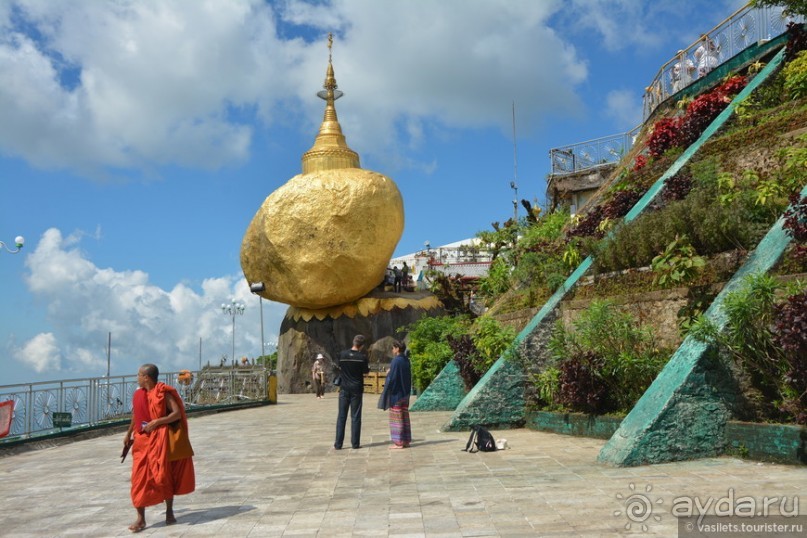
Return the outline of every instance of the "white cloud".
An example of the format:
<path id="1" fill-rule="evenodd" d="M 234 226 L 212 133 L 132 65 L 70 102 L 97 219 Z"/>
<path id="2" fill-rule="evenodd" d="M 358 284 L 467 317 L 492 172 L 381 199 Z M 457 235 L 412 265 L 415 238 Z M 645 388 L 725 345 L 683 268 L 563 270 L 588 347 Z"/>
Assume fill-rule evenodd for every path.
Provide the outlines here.
<path id="1" fill-rule="evenodd" d="M 646 26 L 654 21 L 658 23 L 667 20 L 664 6 L 649 6 L 648 3 L 634 0 L 572 0 L 570 9 L 566 12 L 568 17 L 578 32 L 593 32 L 599 35 L 604 45 L 608 50 L 616 51 L 631 47 L 655 47 L 664 40 L 656 29 Z M 658 14 L 654 17 L 649 17 L 647 12 L 652 10 Z"/>
<path id="2" fill-rule="evenodd" d="M 233 107 L 255 104 L 259 99 L 258 90 L 270 92 L 284 80 L 274 76 L 280 83 L 255 85 L 251 74 L 258 69 L 256 42 L 267 48 L 273 44 L 274 28 L 270 9 L 260 2 L 107 2 L 85 1 L 61 3 L 22 0 L 15 3 L 17 19 L 36 27 L 42 37 L 37 42 L 22 32 L 23 24 L 0 28 L 5 38 L 0 38 L 0 117 L 0 143 L 6 152 L 24 157 L 39 166 L 90 169 L 97 167 L 145 167 L 170 163 L 210 168 L 246 159 L 252 127 L 229 118 Z M 265 66 L 276 74 L 284 69 L 285 54 L 268 55 L 282 64 Z"/>
<path id="3" fill-rule="evenodd" d="M 344 129 L 352 145 L 380 153 L 382 147 L 394 148 L 401 137 L 406 138 L 411 120 L 419 120 L 425 133 L 448 128 L 477 128 L 498 127 L 504 134 L 510 131 L 512 102 L 517 102 L 520 122 L 525 131 L 536 131 L 546 113 L 575 114 L 580 103 L 573 89 L 587 77 L 587 68 L 570 45 L 548 25 L 548 19 L 561 5 L 557 2 L 516 1 L 503 3 L 473 2 L 434 2 L 419 4 L 419 9 L 412 9 L 411 4 L 384 2 L 341 2 L 333 4 L 341 20 L 348 21 L 334 47 L 334 61 L 337 79 L 347 96 L 338 105 Z M 321 52 L 312 59 L 318 72 L 323 72 Z"/>
<path id="4" fill-rule="evenodd" d="M 322 102 L 312 97 L 323 81 L 327 58 L 324 35 L 335 31 L 334 67 L 347 98 L 339 102 L 340 117 L 352 147 L 406 163 L 396 152 L 441 129 L 497 127 L 508 132 L 510 104 L 515 100 L 524 131 L 539 129 L 545 113 L 575 114 L 580 103 L 574 89 L 588 74 L 575 49 L 549 26 L 548 19 L 564 5 L 558 1 L 515 0 L 500 4 L 481 0 L 419 3 L 340 1 L 325 4 L 295 0 L 276 4 L 255 0 L 105 2 L 78 0 L 69 3 L 17 0 L 0 16 L 0 138 L 0 152 L 22 157 L 38 167 L 65 167 L 85 173 L 132 168 L 148 170 L 167 164 L 211 168 L 247 160 L 253 131 L 278 121 L 301 123 L 300 128 L 311 134 L 321 118 Z"/>
<path id="5" fill-rule="evenodd" d="M 667 47 L 670 42 L 676 43 L 676 48 L 685 46 L 695 41 L 703 31 L 720 22 L 739 8 L 747 4 L 747 0 L 717 0 L 710 2 L 666 2 L 635 0 L 568 0 L 562 12 L 563 26 L 565 30 L 578 36 L 592 34 L 598 37 L 606 49 L 612 52 L 632 49 L 637 52 L 655 53 L 664 51 L 659 47 Z"/>
<path id="6" fill-rule="evenodd" d="M 40 333 L 26 343 L 22 348 L 17 350 L 14 354 L 15 358 L 38 373 L 53 372 L 61 370 L 61 355 L 57 345 L 55 337 L 52 333 Z"/>
<path id="7" fill-rule="evenodd" d="M 112 334 L 112 375 L 133 373 L 143 362 L 154 362 L 167 371 L 198 366 L 200 337 L 202 341 L 204 362 L 217 363 L 223 354 L 232 355 L 232 320 L 221 313 L 220 304 L 233 298 L 247 305 L 246 313 L 236 319 L 236 356 L 256 357 L 261 350 L 259 300 L 249 292 L 247 284 L 241 275 L 208 279 L 203 282 L 199 293 L 181 283 L 170 290 L 164 290 L 150 283 L 147 274 L 141 271 L 119 271 L 95 266 L 79 249 L 82 233 L 64 238 L 60 230 L 52 228 L 46 231 L 25 263 L 29 272 L 26 281 L 31 292 L 47 303 L 48 321 L 52 328 L 51 332 L 37 334 L 22 345 L 13 349 L 14 358 L 39 373 L 47 372 L 52 376 L 97 376 L 106 374 L 108 337 Z M 264 300 L 265 331 L 267 342 L 275 338 L 287 306 Z"/>

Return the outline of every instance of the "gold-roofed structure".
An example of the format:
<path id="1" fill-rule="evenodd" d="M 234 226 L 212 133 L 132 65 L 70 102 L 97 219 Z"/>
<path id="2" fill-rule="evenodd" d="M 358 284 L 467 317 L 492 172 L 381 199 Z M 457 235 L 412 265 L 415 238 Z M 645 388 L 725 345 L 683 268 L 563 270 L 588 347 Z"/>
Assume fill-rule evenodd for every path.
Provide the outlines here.
<path id="1" fill-rule="evenodd" d="M 344 168 L 360 168 L 360 160 L 358 154 L 348 147 L 345 137 L 342 132 L 338 119 L 334 102 L 344 94 L 338 88 L 332 63 L 332 51 L 333 37 L 330 33 L 328 38 L 329 58 L 323 90 L 316 95 L 326 101 L 326 105 L 323 120 L 315 140 L 313 147 L 302 156 L 302 170 L 303 174 L 324 170 Z"/>

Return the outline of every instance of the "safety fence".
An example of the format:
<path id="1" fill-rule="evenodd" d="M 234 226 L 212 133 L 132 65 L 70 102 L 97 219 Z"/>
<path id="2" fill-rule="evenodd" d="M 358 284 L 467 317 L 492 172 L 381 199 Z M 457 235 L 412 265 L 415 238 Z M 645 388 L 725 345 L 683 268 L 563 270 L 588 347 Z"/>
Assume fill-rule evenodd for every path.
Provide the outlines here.
<path id="1" fill-rule="evenodd" d="M 660 68 L 649 85 L 645 89 L 643 97 L 643 123 L 650 117 L 657 107 L 673 96 L 679 93 L 752 45 L 764 43 L 783 34 L 790 22 L 802 23 L 804 17 L 787 15 L 782 6 L 764 7 L 753 7 L 749 4 L 734 13 L 685 49 L 681 50 Z M 611 135 L 550 150 L 551 171 L 549 179 L 618 162 L 631 149 L 642 124 L 627 132 Z"/>
<path id="2" fill-rule="evenodd" d="M 685 49 L 678 51 L 675 56 L 662 66 L 645 90 L 643 102 L 643 119 L 646 120 L 659 105 L 752 45 L 764 43 L 784 33 L 790 22 L 803 22 L 803 17 L 795 17 L 787 14 L 782 6 L 764 7 L 753 7 L 749 4 L 734 13 Z"/>
<path id="3" fill-rule="evenodd" d="M 0 402 L 13 401 L 9 434 L 3 439 L 21 438 L 52 433 L 66 428 L 91 427 L 112 422 L 119 422 L 129 417 L 132 409 L 132 396 L 138 385 L 136 376 L 125 376 L 76 379 L 0 386 Z M 207 368 L 200 372 L 187 371 L 162 373 L 159 379 L 167 384 L 176 387 L 187 409 L 239 404 L 249 400 L 259 401 L 268 399 L 269 370 L 262 367 L 246 368 Z M 0 433 L 5 429 L 5 425 L 0 424 Z"/>
<path id="4" fill-rule="evenodd" d="M 632 147 L 642 125 L 640 125 L 624 133 L 615 134 L 558 148 L 550 149 L 551 171 L 552 176 L 561 176 L 604 165 L 617 163 Z"/>

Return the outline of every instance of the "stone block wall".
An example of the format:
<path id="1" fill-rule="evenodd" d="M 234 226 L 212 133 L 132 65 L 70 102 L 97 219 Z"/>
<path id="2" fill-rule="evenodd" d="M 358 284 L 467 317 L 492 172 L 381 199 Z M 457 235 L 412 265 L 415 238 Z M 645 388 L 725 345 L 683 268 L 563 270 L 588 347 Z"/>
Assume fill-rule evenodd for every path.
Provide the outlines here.
<path id="1" fill-rule="evenodd" d="M 621 310 L 632 315 L 639 325 L 654 327 L 654 334 L 659 345 L 666 347 L 677 347 L 682 341 L 678 325 L 678 312 L 689 304 L 689 288 L 675 288 L 673 289 L 618 296 L 607 298 Z M 567 329 L 571 328 L 573 323 L 592 303 L 592 299 L 562 301 L 560 308 L 562 321 Z"/>

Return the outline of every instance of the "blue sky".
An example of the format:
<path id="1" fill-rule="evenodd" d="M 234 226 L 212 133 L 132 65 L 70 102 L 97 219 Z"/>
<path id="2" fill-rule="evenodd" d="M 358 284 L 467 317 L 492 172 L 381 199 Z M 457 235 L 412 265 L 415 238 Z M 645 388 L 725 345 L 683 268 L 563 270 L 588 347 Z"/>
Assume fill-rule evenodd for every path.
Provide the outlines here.
<path id="1" fill-rule="evenodd" d="M 105 375 L 108 333 L 112 332 L 111 375 L 132 374 L 141 362 L 155 362 L 167 370 L 198 367 L 200 337 L 203 363 L 231 354 L 231 319 L 219 307 L 234 298 L 248 307 L 236 321 L 236 357 L 260 354 L 259 300 L 250 294 L 239 265 L 240 240 L 264 198 L 300 171 L 300 156 L 313 145 L 324 103 L 314 95 L 321 89 L 327 64 L 327 32 L 334 32 L 333 63 L 342 97 L 336 106 L 349 146 L 361 155 L 362 166 L 394 178 L 404 198 L 406 224 L 395 255 L 465 239 L 512 215 L 514 164 L 512 112 L 515 103 L 518 196 L 543 204 L 550 148 L 626 131 L 641 122 L 641 93 L 664 62 L 745 4 L 727 0 L 470 0 L 214 1 L 0 0 L 0 240 L 10 244 L 18 234 L 27 238 L 22 254 L 0 253 L 3 292 L 0 307 L 0 384 Z M 265 341 L 276 339 L 286 305 L 264 301 Z"/>

